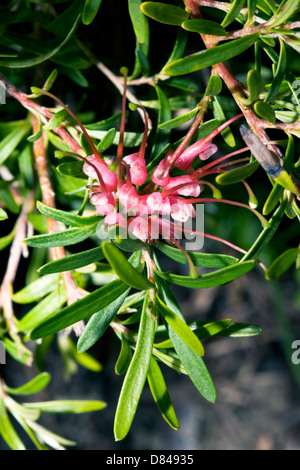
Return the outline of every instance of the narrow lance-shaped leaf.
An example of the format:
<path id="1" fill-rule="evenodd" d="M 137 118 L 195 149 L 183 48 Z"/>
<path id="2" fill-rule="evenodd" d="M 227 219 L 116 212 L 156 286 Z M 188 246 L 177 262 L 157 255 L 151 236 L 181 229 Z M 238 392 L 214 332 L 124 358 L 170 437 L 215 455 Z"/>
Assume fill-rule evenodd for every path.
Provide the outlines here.
<path id="1" fill-rule="evenodd" d="M 97 14 L 99 8 L 101 4 L 102 0 L 86 0 L 85 3 L 82 16 L 82 22 L 86 25 L 88 25 L 93 21 Z"/>
<path id="2" fill-rule="evenodd" d="M 25 68 L 34 66 L 39 64 L 49 59 L 55 55 L 69 40 L 73 34 L 76 29 L 80 19 L 80 14 L 76 19 L 70 30 L 66 36 L 64 40 L 55 47 L 45 54 L 30 59 L 4 60 L 0 60 L 0 67 L 17 68 Z"/>
<path id="3" fill-rule="evenodd" d="M 28 312 L 25 315 L 18 323 L 18 331 L 25 332 L 29 331 L 47 318 L 54 314 L 65 304 L 67 300 L 65 290 L 63 286 L 59 286 L 59 289 L 52 292 L 44 298 Z"/>
<path id="4" fill-rule="evenodd" d="M 161 312 L 164 318 L 171 328 L 194 352 L 200 356 L 204 355 L 204 349 L 202 344 L 195 334 L 192 331 L 185 322 L 174 313 L 172 311 L 158 296 L 157 298 L 159 311 Z"/>
<path id="5" fill-rule="evenodd" d="M 6 214 L 5 210 L 0 207 L 0 221 L 3 220 L 7 219 L 8 217 L 7 212 Z"/>
<path id="6" fill-rule="evenodd" d="M 241 38 L 239 38 L 203 51 L 185 58 L 177 60 L 166 65 L 162 71 L 167 75 L 181 75 L 191 73 L 230 59 L 240 54 L 248 49 L 258 38 L 258 34 L 252 34 Z"/>
<path id="7" fill-rule="evenodd" d="M 224 19 L 221 24 L 224 28 L 226 27 L 234 21 L 240 12 L 244 5 L 245 1 L 246 0 L 234 0 L 229 11 L 227 13 Z"/>
<path id="8" fill-rule="evenodd" d="M 166 4 L 160 2 L 149 1 L 141 3 L 142 12 L 147 16 L 155 20 L 165 24 L 175 25 L 179 25 L 189 17 L 189 13 L 183 9 L 175 6 Z"/>
<path id="9" fill-rule="evenodd" d="M 2 396 L 0 396 L 0 434 L 5 441 L 12 450 L 26 450 L 26 448 L 14 429 L 8 416 Z"/>
<path id="10" fill-rule="evenodd" d="M 298 254 L 298 248 L 290 248 L 282 253 L 280 256 L 275 259 L 265 273 L 265 277 L 269 280 L 273 280 L 277 279 L 293 265 L 296 261 Z"/>
<path id="11" fill-rule="evenodd" d="M 98 312 L 93 314 L 86 325 L 78 340 L 77 344 L 77 348 L 80 353 L 84 352 L 91 348 L 99 339 L 110 325 L 129 293 L 130 289 L 128 289 L 107 306 L 105 308 L 101 308 Z"/>
<path id="12" fill-rule="evenodd" d="M 224 27 L 213 21 L 201 19 L 191 19 L 183 22 L 181 25 L 185 30 L 192 32 L 196 32 L 200 34 L 204 34 L 218 36 L 226 36 L 226 31 Z"/>
<path id="13" fill-rule="evenodd" d="M 179 423 L 175 411 L 171 402 L 170 398 L 164 378 L 159 366 L 156 360 L 151 356 L 147 377 L 150 389 L 153 396 L 155 402 L 163 417 L 170 426 L 174 429 L 179 429 Z"/>
<path id="14" fill-rule="evenodd" d="M 88 238 L 95 233 L 97 228 L 97 224 L 89 226 L 80 228 L 70 228 L 64 231 L 47 234 L 38 235 L 28 238 L 24 239 L 24 241 L 28 246 L 35 247 L 48 247 L 65 246 L 69 246 L 80 242 Z"/>
<path id="15" fill-rule="evenodd" d="M 115 373 L 118 375 L 122 375 L 126 373 L 130 364 L 132 357 L 131 349 L 129 344 L 127 340 L 123 334 L 121 341 L 121 349 L 117 361 L 115 365 Z"/>
<path id="16" fill-rule="evenodd" d="M 172 116 L 169 102 L 167 97 L 160 87 L 159 88 L 156 84 L 155 88 L 157 95 L 159 103 L 158 126 L 163 123 L 170 120 Z M 155 140 L 151 154 L 152 157 L 160 153 L 163 149 L 169 142 L 170 130 L 165 128 L 163 129 L 158 127 L 158 129 L 156 133 Z"/>
<path id="17" fill-rule="evenodd" d="M 87 296 L 66 307 L 42 323 L 31 332 L 31 337 L 35 339 L 53 334 L 77 322 L 86 318 L 99 311 L 99 305 L 103 309 L 123 294 L 128 288 L 127 284 L 126 284 L 120 280 L 115 280 L 87 295 Z M 130 261 L 136 267 L 140 262 L 140 253 L 136 252 L 131 256 Z"/>
<path id="18" fill-rule="evenodd" d="M 149 281 L 132 266 L 122 252 L 114 245 L 108 242 L 102 242 L 102 249 L 105 256 L 111 266 L 115 272 L 120 278 L 124 282 L 130 286 L 142 290 L 152 289 L 155 286 Z"/>
<path id="19" fill-rule="evenodd" d="M 50 275 L 48 276 L 44 276 L 39 278 L 31 283 L 27 286 L 23 288 L 12 296 L 13 301 L 17 303 L 24 304 L 34 302 L 55 289 L 57 287 L 59 279 L 58 275 Z"/>
<path id="20" fill-rule="evenodd" d="M 138 43 L 142 44 L 144 43 L 146 39 L 147 31 L 146 19 L 141 9 L 141 4 L 142 4 L 141 0 L 129 0 L 128 3 L 129 12 L 133 27 Z"/>
<path id="21" fill-rule="evenodd" d="M 191 380 L 197 389 L 203 396 L 206 399 L 210 402 L 215 402 L 216 398 L 216 392 L 214 384 L 202 358 L 197 354 L 173 331 L 171 327 L 168 328 L 170 338 L 177 354 Z M 158 286 L 158 290 L 160 297 L 164 300 L 165 304 L 183 320 L 184 318 L 174 296 L 166 282 L 164 280 L 160 280 Z"/>
<path id="22" fill-rule="evenodd" d="M 216 177 L 216 182 L 219 184 L 224 185 L 231 184 L 239 182 L 248 177 L 252 175 L 260 165 L 256 160 L 255 161 L 235 169 L 227 171 L 226 172 L 221 174 Z"/>
<path id="23" fill-rule="evenodd" d="M 45 413 L 74 413 L 74 414 L 87 412 L 101 410 L 107 405 L 103 401 L 83 400 L 54 400 L 52 401 L 26 403 L 22 404 L 27 408 L 32 409 L 36 409 L 40 410 Z"/>
<path id="24" fill-rule="evenodd" d="M 157 321 L 157 308 L 155 294 L 155 290 L 151 289 L 145 298 L 144 302 L 135 351 L 123 383 L 116 411 L 114 423 L 114 432 L 116 440 L 121 440 L 125 438 L 129 431 L 135 414 L 146 379 L 152 351 Z"/>
<path id="25" fill-rule="evenodd" d="M 31 395 L 40 391 L 45 388 L 48 384 L 51 378 L 50 374 L 47 372 L 42 372 L 25 384 L 19 387 L 13 388 L 12 388 L 5 386 L 5 389 L 6 393 L 16 395 L 21 395 L 25 396 L 27 395 Z"/>
<path id="26" fill-rule="evenodd" d="M 266 103 L 268 103 L 272 102 L 274 98 L 275 98 L 283 80 L 287 69 L 287 60 L 286 49 L 284 41 L 280 38 L 280 53 L 278 63 L 276 69 L 275 75 L 270 89 L 267 95 L 266 99 Z"/>
<path id="27" fill-rule="evenodd" d="M 209 268 L 220 268 L 228 266 L 237 263 L 238 259 L 232 256 L 219 254 L 215 254 L 195 252 L 190 252 L 189 250 L 189 255 L 194 265 Z M 186 256 L 178 248 L 170 246 L 165 243 L 157 242 L 155 246 L 159 250 L 171 258 L 179 262 L 184 264 L 188 264 Z"/>
<path id="28" fill-rule="evenodd" d="M 216 271 L 211 273 L 201 275 L 197 278 L 186 276 L 178 275 L 170 273 L 165 273 L 158 271 L 155 273 L 160 277 L 172 283 L 183 286 L 193 288 L 208 288 L 217 286 L 225 284 L 232 281 L 238 277 L 248 272 L 255 267 L 255 261 L 242 262 L 236 264 Z"/>
<path id="29" fill-rule="evenodd" d="M 48 217 L 53 219 L 64 223 L 67 225 L 76 226 L 80 227 L 93 225 L 101 220 L 101 216 L 95 215 L 87 217 L 81 216 L 65 211 L 57 209 L 50 207 L 39 201 L 37 201 L 37 207 L 40 213 Z"/>
<path id="30" fill-rule="evenodd" d="M 30 131 L 30 123 L 27 121 L 25 121 L 25 124 L 12 130 L 0 143 L 0 165 L 2 165 L 11 154 L 17 147 L 26 134 Z"/>
<path id="31" fill-rule="evenodd" d="M 277 17 L 271 26 L 275 27 L 287 21 L 296 11 L 299 5 L 299 1 L 297 0 L 287 0 L 279 12 Z"/>
<path id="32" fill-rule="evenodd" d="M 101 246 L 94 248 L 71 255 L 70 255 L 58 260 L 52 261 L 40 267 L 38 271 L 42 274 L 49 274 L 78 269 L 101 260 L 105 257 L 104 256 Z"/>

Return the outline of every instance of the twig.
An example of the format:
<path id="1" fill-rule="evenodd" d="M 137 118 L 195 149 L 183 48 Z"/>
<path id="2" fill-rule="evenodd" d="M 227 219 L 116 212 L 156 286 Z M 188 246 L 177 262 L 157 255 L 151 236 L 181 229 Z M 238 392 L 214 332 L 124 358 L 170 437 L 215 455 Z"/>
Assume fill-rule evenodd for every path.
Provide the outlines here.
<path id="1" fill-rule="evenodd" d="M 10 334 L 14 340 L 18 338 L 17 334 L 18 332 L 15 321 L 12 302 L 12 287 L 23 251 L 23 241 L 26 237 L 27 217 L 28 213 L 32 210 L 34 202 L 33 193 L 30 191 L 25 200 L 23 206 L 15 226 L 15 236 L 11 246 L 7 267 L 2 283 L 0 291 L 0 306 L 2 306 L 5 320 Z"/>
<path id="2" fill-rule="evenodd" d="M 218 75 L 222 78 L 245 117 L 250 127 L 259 138 L 265 143 L 269 142 L 270 140 L 263 128 L 271 126 L 266 125 L 266 121 L 260 122 L 261 121 L 255 114 L 250 107 L 246 106 L 243 102 L 243 88 L 241 84 L 231 73 L 224 63 L 215 64 L 212 69 L 214 74 Z M 198 8 L 196 0 L 184 0 L 187 9 L 190 11 L 193 18 L 203 18 Z M 211 36 L 201 34 L 201 36 L 206 48 L 211 48 L 214 44 L 211 43 Z M 280 159 L 282 158 L 282 153 L 278 147 L 274 145 L 270 145 L 269 150 L 273 152 L 276 157 Z"/>
<path id="3" fill-rule="evenodd" d="M 36 168 L 39 178 L 42 195 L 42 202 L 47 206 L 55 208 L 55 203 L 54 192 L 51 183 L 48 168 L 43 136 L 34 142 L 33 146 L 33 150 Z M 65 271 L 61 273 L 66 291 L 68 305 L 72 304 L 82 296 L 75 283 L 71 271 Z M 51 253 L 54 260 L 57 260 L 65 257 L 66 255 L 64 247 L 60 246 L 51 249 Z M 59 231 L 59 227 L 57 221 L 47 217 L 48 229 L 50 234 Z M 37 118 L 33 115 L 33 126 L 34 132 L 37 132 L 39 124 Z M 81 323 L 73 326 L 75 330 L 80 330 Z"/>

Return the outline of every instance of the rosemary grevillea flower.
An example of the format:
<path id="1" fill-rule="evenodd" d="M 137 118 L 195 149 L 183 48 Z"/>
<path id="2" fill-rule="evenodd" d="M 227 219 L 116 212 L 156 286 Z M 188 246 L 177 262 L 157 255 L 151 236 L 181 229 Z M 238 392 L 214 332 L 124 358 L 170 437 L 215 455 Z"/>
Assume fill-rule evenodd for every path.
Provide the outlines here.
<path id="1" fill-rule="evenodd" d="M 148 133 L 147 113 L 143 108 L 145 125 L 143 138 L 138 152 L 123 156 L 123 140 L 125 128 L 125 94 L 123 95 L 122 114 L 119 143 L 115 160 L 108 163 L 102 158 L 85 128 L 69 108 L 53 95 L 48 92 L 42 92 L 58 101 L 77 122 L 89 143 L 92 153 L 85 157 L 75 154 L 84 161 L 83 172 L 95 181 L 88 187 L 91 203 L 99 214 L 104 217 L 103 223 L 106 230 L 118 227 L 124 229 L 126 234 L 147 243 L 151 243 L 161 236 L 174 244 L 187 229 L 181 225 L 197 215 L 193 204 L 216 201 L 246 208 L 252 211 L 261 221 L 263 225 L 267 222 L 253 207 L 238 202 L 221 199 L 220 191 L 210 182 L 204 179 L 207 175 L 223 173 L 225 167 L 232 164 L 225 160 L 249 150 L 247 147 L 218 158 L 195 169 L 192 165 L 199 156 L 198 164 L 214 155 L 219 148 L 211 141 L 230 124 L 244 115 L 240 114 L 225 122 L 203 139 L 186 146 L 179 145 L 175 151 L 169 150 L 154 170 L 148 173 L 145 158 Z M 213 198 L 198 198 L 206 184 L 213 192 Z M 187 145 L 197 127 L 192 126 L 185 139 Z M 206 237 L 215 239 L 226 244 L 230 243 L 213 235 L 201 234 Z M 246 160 L 248 159 L 236 160 L 235 163 Z M 234 247 L 240 252 L 240 247 Z M 250 188 L 245 185 L 249 193 Z"/>

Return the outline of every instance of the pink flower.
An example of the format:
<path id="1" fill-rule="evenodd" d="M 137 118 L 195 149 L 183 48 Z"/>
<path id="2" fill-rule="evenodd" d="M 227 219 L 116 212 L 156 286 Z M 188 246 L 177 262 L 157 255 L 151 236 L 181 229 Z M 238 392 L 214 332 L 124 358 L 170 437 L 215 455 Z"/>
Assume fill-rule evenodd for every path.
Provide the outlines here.
<path id="1" fill-rule="evenodd" d="M 114 211 L 115 205 L 114 196 L 110 193 L 103 193 L 99 192 L 91 195 L 90 200 L 91 204 L 95 205 L 97 212 L 101 215 L 107 215 Z"/>
<path id="2" fill-rule="evenodd" d="M 148 236 L 149 231 L 148 224 L 148 219 L 143 217 L 136 217 L 132 219 L 131 219 L 128 226 L 128 230 L 130 234 L 139 239 L 145 243 L 147 242 L 149 235 Z"/>
<path id="3" fill-rule="evenodd" d="M 156 184 L 162 187 L 163 187 L 167 184 L 170 179 L 169 173 L 171 169 L 171 164 L 170 162 L 173 152 L 171 149 L 167 154 L 165 158 L 162 160 L 154 171 L 152 175 L 152 181 Z"/>
<path id="4" fill-rule="evenodd" d="M 192 204 L 188 204 L 184 202 L 185 201 L 180 198 L 175 196 L 170 196 L 169 199 L 170 199 L 171 207 L 171 211 L 170 213 L 173 219 L 180 222 L 185 222 L 191 217 L 195 217 L 196 213 L 194 208 Z"/>
<path id="5" fill-rule="evenodd" d="M 130 170 L 130 174 L 131 180 L 133 184 L 138 186 L 143 184 L 146 181 L 147 177 L 146 163 L 144 158 L 139 156 L 139 153 L 134 153 L 123 158 L 123 161 L 129 165 Z"/>
<path id="6" fill-rule="evenodd" d="M 210 143 L 203 146 L 202 140 L 200 140 L 188 147 L 183 151 L 176 161 L 175 166 L 180 169 L 184 170 L 190 167 L 194 160 L 198 155 L 201 160 L 205 160 L 215 153 L 218 149 L 216 145 Z"/>
<path id="7" fill-rule="evenodd" d="M 107 191 L 116 191 L 118 183 L 117 178 L 114 172 L 108 168 L 104 161 L 99 161 L 94 155 L 86 157 L 86 160 L 93 164 L 96 168 L 100 174 L 101 178 L 102 178 L 105 185 Z M 88 176 L 94 179 L 98 179 L 99 180 L 97 172 L 92 166 L 85 162 L 83 166 L 83 172 Z"/>
<path id="8" fill-rule="evenodd" d="M 138 195 L 134 186 L 130 186 L 125 183 L 117 192 L 116 194 L 116 198 L 118 198 L 120 203 L 124 208 L 128 210 L 131 209 L 137 209 L 140 201 L 140 197 Z"/>
<path id="9" fill-rule="evenodd" d="M 187 196 L 198 197 L 201 191 L 201 189 L 200 185 L 193 180 L 189 175 L 184 175 L 176 177 L 170 179 L 169 183 L 165 186 L 165 190 L 169 193 L 171 193 L 170 189 L 178 187 L 172 194 L 179 194 L 185 196 Z"/>
<path id="10" fill-rule="evenodd" d="M 119 213 L 114 212 L 109 214 L 105 217 L 104 222 L 107 226 L 115 226 L 117 225 L 124 228 L 126 227 L 126 221 L 124 217 Z"/>

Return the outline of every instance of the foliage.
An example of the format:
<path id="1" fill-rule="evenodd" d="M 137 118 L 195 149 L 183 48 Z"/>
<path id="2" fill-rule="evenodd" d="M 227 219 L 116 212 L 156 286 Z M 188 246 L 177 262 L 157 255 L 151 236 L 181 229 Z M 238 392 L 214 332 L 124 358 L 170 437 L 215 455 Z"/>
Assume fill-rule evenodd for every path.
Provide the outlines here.
<path id="1" fill-rule="evenodd" d="M 35 395 L 51 381 L 44 363 L 48 348 L 57 343 L 62 356 L 66 378 L 76 372 L 77 364 L 99 373 L 103 367 L 93 356 L 92 347 L 110 327 L 121 344 L 114 372 L 125 376 L 115 415 L 114 439 L 123 440 L 129 432 L 146 380 L 161 415 L 174 430 L 180 428 L 163 375 L 163 366 L 187 375 L 207 402 L 216 402 L 216 387 L 205 363 L 205 345 L 211 337 L 245 337 L 262 333 L 258 325 L 236 323 L 229 319 L 188 321 L 171 289 L 176 285 L 199 290 L 225 285 L 252 270 L 261 270 L 269 282 L 299 267 L 299 153 L 300 117 L 298 64 L 300 16 L 299 1 L 236 0 L 226 3 L 207 0 L 175 0 L 168 2 L 129 0 L 125 8 L 116 3 L 98 0 L 52 1 L 14 0 L 1 7 L 1 34 L 0 80 L 3 87 L 0 132 L 0 216 L 1 230 L 0 247 L 8 260 L 0 291 L 0 336 L 11 362 L 18 361 L 26 367 L 35 364 L 40 373 L 28 383 L 11 388 L 5 381 L 5 366 L 1 366 L 0 399 L 0 434 L 11 449 L 25 449 L 10 418 L 18 422 L 38 449 L 59 448 L 75 444 L 36 423 L 41 413 L 76 413 L 103 409 L 105 402 L 85 400 L 19 403 L 10 395 Z M 206 231 L 182 224 L 194 218 L 196 205 L 204 204 Z M 119 35 L 118 13 L 111 21 L 112 8 L 126 16 L 129 45 L 126 50 Z M 196 250 L 188 251 L 188 240 L 191 235 L 198 241 Z M 174 267 L 173 272 L 165 271 L 166 258 Z M 288 227 L 289 237 L 282 235 L 282 227 Z M 149 228 L 151 222 L 156 228 L 156 238 Z M 25 275 L 17 266 L 25 261 Z M 203 252 L 203 239 L 211 252 Z"/>

